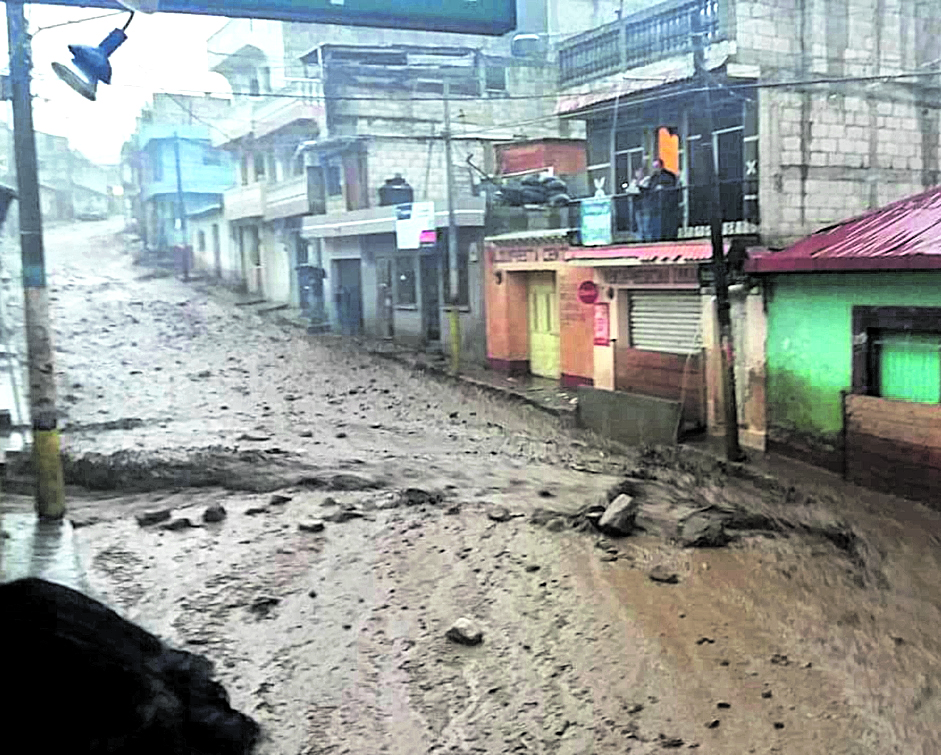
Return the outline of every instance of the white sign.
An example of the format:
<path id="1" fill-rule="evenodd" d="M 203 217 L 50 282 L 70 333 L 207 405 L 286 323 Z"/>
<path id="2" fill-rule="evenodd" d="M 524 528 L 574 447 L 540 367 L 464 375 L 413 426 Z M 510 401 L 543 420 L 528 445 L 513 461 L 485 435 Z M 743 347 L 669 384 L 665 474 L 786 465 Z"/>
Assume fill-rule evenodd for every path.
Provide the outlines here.
<path id="1" fill-rule="evenodd" d="M 397 246 L 398 250 L 415 249 L 432 245 L 436 242 L 436 231 L 434 202 L 419 202 L 419 203 L 396 205 L 396 232 Z"/>

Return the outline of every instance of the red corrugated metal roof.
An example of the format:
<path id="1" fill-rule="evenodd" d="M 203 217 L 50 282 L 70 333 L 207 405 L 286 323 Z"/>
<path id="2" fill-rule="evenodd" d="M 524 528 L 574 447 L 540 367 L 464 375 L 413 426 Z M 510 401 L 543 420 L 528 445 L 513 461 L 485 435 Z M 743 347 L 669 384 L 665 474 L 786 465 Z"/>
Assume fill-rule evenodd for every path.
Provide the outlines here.
<path id="1" fill-rule="evenodd" d="M 623 258 L 644 263 L 675 264 L 704 261 L 712 258 L 711 242 L 707 240 L 663 242 L 654 243 L 622 245 L 606 247 L 587 247 L 573 248 L 566 251 L 564 256 L 565 260 L 576 259 L 604 259 Z M 727 241 L 725 245 L 726 252 L 730 249 Z"/>
<path id="2" fill-rule="evenodd" d="M 753 273 L 921 269 L 941 269 L 941 186 L 893 203 L 883 208 L 820 230 L 802 239 L 787 249 L 751 259 L 746 264 L 746 270 Z"/>

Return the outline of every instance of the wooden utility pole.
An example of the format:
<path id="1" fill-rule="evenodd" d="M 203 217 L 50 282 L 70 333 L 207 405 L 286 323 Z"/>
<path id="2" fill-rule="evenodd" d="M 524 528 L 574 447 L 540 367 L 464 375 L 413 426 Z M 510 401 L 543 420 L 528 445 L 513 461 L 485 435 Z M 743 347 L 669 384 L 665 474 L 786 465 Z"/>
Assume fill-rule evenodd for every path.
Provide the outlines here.
<path id="1" fill-rule="evenodd" d="M 33 461 L 37 478 L 36 493 L 37 512 L 42 519 L 61 519 L 65 513 L 64 485 L 57 420 L 54 356 L 44 255 L 40 194 L 30 87 L 31 46 L 26 24 L 23 2 L 7 0 L 6 4 L 15 153 L 17 173 L 25 323 L 33 442 Z"/>
<path id="2" fill-rule="evenodd" d="M 693 12 L 692 17 L 692 37 L 696 83 L 703 89 L 701 118 L 703 123 L 702 143 L 709 142 L 710 159 L 706 162 L 710 180 L 709 208 L 714 286 L 716 296 L 721 367 L 720 374 L 724 407 L 726 439 L 726 453 L 728 461 L 737 462 L 744 460 L 739 441 L 734 356 L 734 346 L 721 210 L 721 186 L 718 171 L 718 146 L 713 133 L 713 122 L 711 85 L 704 61 L 705 43 L 700 14 Z"/>

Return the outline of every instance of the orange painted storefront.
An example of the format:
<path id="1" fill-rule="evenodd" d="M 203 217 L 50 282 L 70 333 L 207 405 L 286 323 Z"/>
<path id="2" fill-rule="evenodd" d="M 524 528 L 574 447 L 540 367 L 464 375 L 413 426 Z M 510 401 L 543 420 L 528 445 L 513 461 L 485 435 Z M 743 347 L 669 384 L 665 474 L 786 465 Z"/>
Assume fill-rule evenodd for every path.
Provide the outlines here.
<path id="1" fill-rule="evenodd" d="M 530 370 L 530 348 L 528 327 L 528 292 L 531 279 L 546 280 L 546 272 L 553 275 L 558 316 L 560 382 L 565 386 L 592 385 L 594 374 L 594 350 L 595 306 L 579 301 L 578 287 L 586 281 L 596 282 L 594 269 L 569 265 L 564 259 L 568 244 L 564 235 L 547 232 L 535 232 L 530 238 L 517 233 L 486 239 L 485 282 L 488 360 L 492 369 L 514 374 L 528 374 Z"/>

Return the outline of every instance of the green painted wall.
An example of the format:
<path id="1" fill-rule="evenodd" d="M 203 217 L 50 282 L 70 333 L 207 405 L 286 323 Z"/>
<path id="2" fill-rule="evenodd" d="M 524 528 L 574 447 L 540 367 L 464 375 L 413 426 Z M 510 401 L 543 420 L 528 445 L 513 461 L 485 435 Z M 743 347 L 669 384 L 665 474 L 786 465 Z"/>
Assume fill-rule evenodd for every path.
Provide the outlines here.
<path id="1" fill-rule="evenodd" d="M 772 276 L 768 300 L 767 366 L 768 392 L 767 410 L 769 426 L 783 427 L 814 435 L 832 436 L 842 431 L 841 390 L 849 389 L 852 381 L 852 306 L 922 306 L 941 307 L 941 272 L 884 272 L 870 273 L 795 274 Z"/>

